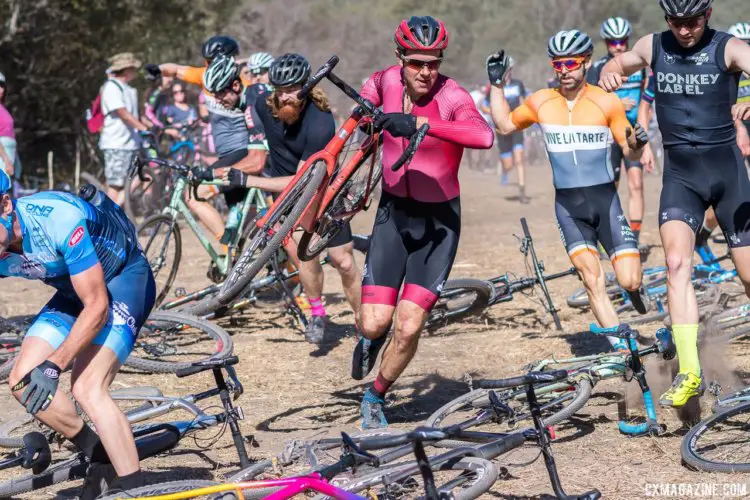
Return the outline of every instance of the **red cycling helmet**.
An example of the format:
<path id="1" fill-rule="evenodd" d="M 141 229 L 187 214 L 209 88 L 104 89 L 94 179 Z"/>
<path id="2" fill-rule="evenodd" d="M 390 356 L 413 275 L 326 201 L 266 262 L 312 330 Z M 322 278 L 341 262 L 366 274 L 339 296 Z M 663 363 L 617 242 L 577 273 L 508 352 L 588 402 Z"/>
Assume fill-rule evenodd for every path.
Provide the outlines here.
<path id="1" fill-rule="evenodd" d="M 442 22 L 430 16 L 412 16 L 407 20 L 403 20 L 395 32 L 394 39 L 400 51 L 413 50 L 443 50 L 447 48 L 449 39 L 449 35 L 447 30 Z"/>

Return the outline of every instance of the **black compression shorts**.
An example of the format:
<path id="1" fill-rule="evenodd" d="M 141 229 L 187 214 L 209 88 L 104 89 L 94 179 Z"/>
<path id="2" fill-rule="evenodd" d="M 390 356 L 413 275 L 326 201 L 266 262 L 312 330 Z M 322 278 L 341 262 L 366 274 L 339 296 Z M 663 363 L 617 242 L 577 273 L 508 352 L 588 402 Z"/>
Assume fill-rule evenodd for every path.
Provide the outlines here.
<path id="1" fill-rule="evenodd" d="M 231 207 L 244 201 L 247 195 L 248 189 L 240 187 L 228 186 L 221 186 L 220 190 L 224 195 L 227 205 Z M 248 149 L 241 149 L 223 156 L 218 159 L 210 168 L 215 169 L 229 167 L 244 159 L 248 154 Z"/>
<path id="2" fill-rule="evenodd" d="M 524 136 L 523 131 L 517 131 L 507 135 L 496 134 L 496 143 L 501 157 L 511 157 L 514 150 L 523 149 L 524 145 Z"/>
<path id="3" fill-rule="evenodd" d="M 732 248 L 750 246 L 750 182 L 741 152 L 737 146 L 733 145 L 702 147 L 682 146 L 666 148 L 664 154 L 665 161 L 664 165 L 663 186 L 660 200 L 659 225 L 676 220 L 684 222 L 696 233 L 701 227 L 705 212 L 709 206 L 713 207 L 719 224 L 725 235 L 728 246 Z"/>
<path id="4" fill-rule="evenodd" d="M 615 179 L 615 181 L 619 181 L 621 173 L 621 168 L 623 161 L 625 164 L 626 170 L 630 170 L 630 168 L 635 168 L 644 169 L 641 163 L 637 161 L 633 161 L 624 156 L 622 149 L 618 143 L 612 142 L 610 149 L 610 157 Z"/>
<path id="5" fill-rule="evenodd" d="M 460 233 L 460 201 L 458 197 L 445 202 L 429 203 L 393 196 L 383 191 L 378 209 L 363 273 L 362 290 L 362 303 L 381 304 L 395 306 L 402 283 L 404 287 L 400 298 L 413 302 L 429 312 L 437 300 L 455 259 Z"/>
<path id="6" fill-rule="evenodd" d="M 556 190 L 555 209 L 562 240 L 571 259 L 583 252 L 592 252 L 598 256 L 597 241 L 601 242 L 612 262 L 622 257 L 640 257 L 635 237 L 623 213 L 614 183 L 607 183 L 593 186 Z"/>

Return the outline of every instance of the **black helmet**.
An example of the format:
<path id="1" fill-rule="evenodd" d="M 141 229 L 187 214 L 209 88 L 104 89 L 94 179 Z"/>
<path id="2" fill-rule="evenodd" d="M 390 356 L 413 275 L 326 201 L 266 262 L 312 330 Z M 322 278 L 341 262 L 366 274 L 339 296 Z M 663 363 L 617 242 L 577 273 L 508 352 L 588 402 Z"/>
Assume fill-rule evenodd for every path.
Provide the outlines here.
<path id="1" fill-rule="evenodd" d="M 310 75 L 311 71 L 311 66 L 304 56 L 294 53 L 287 53 L 277 58 L 271 65 L 269 69 L 269 79 L 271 84 L 276 87 L 287 87 L 305 82 Z"/>
<path id="2" fill-rule="evenodd" d="M 202 47 L 202 54 L 203 58 L 210 62 L 218 55 L 233 56 L 237 55 L 239 52 L 239 44 L 235 39 L 229 36 L 219 35 L 215 35 L 205 41 Z"/>
<path id="3" fill-rule="evenodd" d="M 687 18 L 697 16 L 704 13 L 710 9 L 713 0 L 660 0 L 660 6 L 668 17 Z"/>

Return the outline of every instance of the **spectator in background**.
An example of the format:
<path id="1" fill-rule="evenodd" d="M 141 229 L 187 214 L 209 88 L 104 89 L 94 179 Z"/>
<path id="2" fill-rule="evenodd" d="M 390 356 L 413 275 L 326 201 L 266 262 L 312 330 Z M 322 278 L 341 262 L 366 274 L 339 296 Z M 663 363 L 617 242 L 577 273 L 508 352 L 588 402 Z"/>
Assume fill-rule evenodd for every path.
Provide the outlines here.
<path id="1" fill-rule="evenodd" d="M 20 171 L 16 167 L 18 166 L 16 141 L 13 118 L 5 106 L 5 102 L 7 89 L 5 76 L 0 72 L 0 167 L 7 173 L 10 178 L 20 178 Z"/>
<path id="2" fill-rule="evenodd" d="M 124 187 L 129 168 L 137 152 L 138 145 L 136 131 L 148 132 L 148 127 L 139 121 L 137 91 L 128 84 L 137 77 L 137 70 L 141 64 L 132 53 L 121 53 L 109 58 L 110 66 L 107 71 L 110 76 L 101 89 L 101 98 L 102 111 L 105 116 L 104 124 L 100 134 L 99 146 L 103 153 L 105 166 L 105 176 L 109 198 L 120 205 L 124 200 Z"/>
<path id="3" fill-rule="evenodd" d="M 160 128 L 164 128 L 164 117 L 163 113 L 169 103 L 169 92 L 173 82 L 173 77 L 161 75 L 159 85 L 154 88 L 149 95 L 145 104 L 143 122 L 150 128 L 156 127 Z"/>
<path id="4" fill-rule="evenodd" d="M 187 103 L 185 86 L 182 82 L 177 81 L 172 84 L 171 89 L 172 104 L 166 106 L 163 114 L 167 125 L 176 128 L 182 128 L 190 125 L 198 119 L 198 114 L 195 107 Z M 177 138 L 179 137 L 179 132 L 173 129 L 168 129 L 166 132 L 170 135 Z"/>

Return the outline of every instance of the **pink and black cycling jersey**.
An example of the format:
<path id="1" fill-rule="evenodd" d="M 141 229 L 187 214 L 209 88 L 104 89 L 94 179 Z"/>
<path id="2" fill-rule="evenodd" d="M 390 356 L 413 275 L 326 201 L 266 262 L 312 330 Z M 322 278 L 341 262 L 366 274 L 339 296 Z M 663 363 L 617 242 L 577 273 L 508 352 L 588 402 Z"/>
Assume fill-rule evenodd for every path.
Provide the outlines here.
<path id="1" fill-rule="evenodd" d="M 400 157 L 408 143 L 408 138 L 395 138 L 386 132 L 383 141 L 383 189 L 396 196 L 426 202 L 439 202 L 454 199 L 460 195 L 458 172 L 464 148 L 488 149 L 493 145 L 494 133 L 482 117 L 469 93 L 453 80 L 443 75 L 439 75 L 435 84 L 429 93 L 416 101 L 410 114 L 427 117 L 430 128 L 428 134 L 409 163 L 394 173 L 390 167 Z M 361 96 L 378 106 L 386 113 L 403 112 L 404 86 L 400 66 L 393 66 L 385 70 L 374 73 L 362 87 Z"/>

